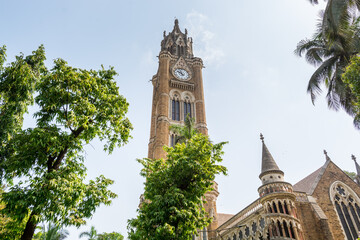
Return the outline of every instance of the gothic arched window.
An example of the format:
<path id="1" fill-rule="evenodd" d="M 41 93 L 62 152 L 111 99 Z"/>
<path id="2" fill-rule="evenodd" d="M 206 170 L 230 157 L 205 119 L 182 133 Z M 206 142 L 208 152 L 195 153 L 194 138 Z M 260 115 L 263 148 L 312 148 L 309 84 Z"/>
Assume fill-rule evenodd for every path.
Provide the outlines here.
<path id="1" fill-rule="evenodd" d="M 192 118 L 191 103 L 189 102 L 184 102 L 184 121 L 186 118 L 188 114 L 190 118 Z"/>
<path id="2" fill-rule="evenodd" d="M 275 203 L 274 201 L 273 204 L 273 209 L 274 213 L 278 213 L 276 204 Z"/>
<path id="3" fill-rule="evenodd" d="M 173 147 L 177 144 L 178 140 L 178 136 L 175 134 L 170 134 L 170 147 Z"/>
<path id="4" fill-rule="evenodd" d="M 345 235 L 348 240 L 356 239 L 360 230 L 360 214 L 359 208 L 360 200 L 356 193 L 348 186 L 340 181 L 336 181 L 331 185 L 330 190 L 330 197 L 333 203 L 338 216 Z"/>
<path id="5" fill-rule="evenodd" d="M 169 118 L 174 121 L 185 121 L 187 115 L 189 115 L 189 117 L 194 118 L 195 116 L 195 107 L 194 103 L 195 99 L 192 93 L 188 91 L 180 92 L 174 89 L 170 91 L 170 101 L 169 114 Z"/>
<path id="6" fill-rule="evenodd" d="M 287 225 L 286 221 L 283 221 L 283 227 L 285 232 L 285 236 L 288 238 L 290 238 L 289 230 Z"/>
<path id="7" fill-rule="evenodd" d="M 289 215 L 288 207 L 286 202 L 285 200 L 284 205 L 285 213 Z"/>
<path id="8" fill-rule="evenodd" d="M 283 208 L 281 201 L 279 201 L 278 204 L 280 213 L 284 213 Z"/>
<path id="9" fill-rule="evenodd" d="M 250 228 L 247 226 L 246 225 L 245 232 L 246 237 L 249 237 L 250 233 Z"/>
<path id="10" fill-rule="evenodd" d="M 180 104 L 179 100 L 175 99 L 173 99 L 172 102 L 172 120 L 180 121 Z"/>
<path id="11" fill-rule="evenodd" d="M 239 234 L 239 240 L 242 240 L 243 238 L 243 233 L 240 229 Z"/>

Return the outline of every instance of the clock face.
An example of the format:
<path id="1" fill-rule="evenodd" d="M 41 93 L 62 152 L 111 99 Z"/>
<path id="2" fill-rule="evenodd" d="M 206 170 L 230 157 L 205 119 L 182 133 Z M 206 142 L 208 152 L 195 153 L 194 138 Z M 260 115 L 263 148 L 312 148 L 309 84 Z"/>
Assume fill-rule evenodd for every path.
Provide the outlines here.
<path id="1" fill-rule="evenodd" d="M 175 68 L 174 74 L 177 78 L 181 80 L 185 80 L 189 79 L 189 74 L 186 70 L 181 68 L 177 68 L 176 70 Z"/>

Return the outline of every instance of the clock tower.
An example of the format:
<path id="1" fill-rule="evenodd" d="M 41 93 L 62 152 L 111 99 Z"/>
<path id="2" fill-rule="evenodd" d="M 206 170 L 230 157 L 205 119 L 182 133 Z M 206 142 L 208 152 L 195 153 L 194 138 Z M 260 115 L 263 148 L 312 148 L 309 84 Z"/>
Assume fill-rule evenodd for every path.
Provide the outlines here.
<path id="1" fill-rule="evenodd" d="M 157 72 L 152 78 L 153 90 L 150 138 L 148 149 L 148 157 L 153 159 L 166 158 L 166 154 L 163 150 L 163 145 L 173 146 L 176 142 L 176 135 L 169 130 L 169 126 L 173 124 L 183 125 L 187 115 L 195 119 L 195 128 L 204 135 L 208 133 L 205 114 L 204 93 L 202 74 L 203 62 L 201 58 L 193 56 L 193 40 L 188 35 L 187 30 L 183 33 L 180 29 L 178 20 L 176 18 L 173 30 L 168 34 L 164 30 L 163 39 L 161 42 L 161 50 L 159 54 L 159 64 Z M 218 194 L 217 187 L 217 183 L 214 182 L 214 190 L 206 194 L 205 198 L 207 202 L 204 206 L 206 210 L 213 219 L 213 221 L 207 229 L 210 239 L 212 234 L 217 227 L 217 220 L 216 201 Z"/>
<path id="2" fill-rule="evenodd" d="M 176 137 L 168 130 L 171 124 L 183 125 L 187 114 L 195 119 L 195 127 L 203 134 L 207 135 L 207 129 L 205 113 L 204 96 L 202 74 L 203 63 L 201 59 L 193 56 L 192 38 L 188 37 L 187 29 L 183 34 L 180 29 L 177 18 L 172 32 L 168 33 L 164 32 L 164 37 L 161 43 L 161 50 L 159 54 L 159 65 L 157 73 L 152 77 L 153 91 L 152 109 L 150 139 L 148 153 L 148 158 L 166 158 L 165 153 L 162 148 L 165 145 L 171 146 L 175 143 Z"/>

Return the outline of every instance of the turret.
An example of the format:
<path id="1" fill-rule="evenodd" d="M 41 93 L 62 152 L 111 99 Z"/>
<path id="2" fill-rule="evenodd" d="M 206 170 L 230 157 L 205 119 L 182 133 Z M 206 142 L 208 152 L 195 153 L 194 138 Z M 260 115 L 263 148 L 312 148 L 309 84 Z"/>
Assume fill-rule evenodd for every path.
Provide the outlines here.
<path id="1" fill-rule="evenodd" d="M 275 240 L 296 239 L 303 240 L 300 223 L 297 217 L 297 212 L 295 204 L 296 198 L 295 194 L 293 192 L 293 188 L 291 184 L 284 181 L 284 172 L 280 170 L 265 144 L 263 135 L 260 133 L 260 138 L 262 142 L 262 161 L 261 172 L 259 176 L 262 182 L 262 184 L 258 190 L 260 197 L 260 201 L 264 208 L 266 223 L 267 226 L 264 233 L 266 239 Z"/>

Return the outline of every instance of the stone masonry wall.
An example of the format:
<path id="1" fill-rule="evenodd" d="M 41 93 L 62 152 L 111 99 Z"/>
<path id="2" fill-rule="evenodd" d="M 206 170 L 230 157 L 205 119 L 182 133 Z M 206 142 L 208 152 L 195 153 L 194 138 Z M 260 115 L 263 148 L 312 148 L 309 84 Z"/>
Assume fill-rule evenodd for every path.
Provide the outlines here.
<path id="1" fill-rule="evenodd" d="M 328 219 L 328 222 L 334 239 L 338 240 L 345 239 L 345 237 L 338 217 L 329 195 L 330 185 L 337 180 L 342 182 L 346 184 L 355 191 L 357 195 L 360 196 L 360 187 L 338 167 L 332 162 L 330 162 L 327 167 L 312 196 L 316 199 L 318 204 L 324 212 Z"/>

